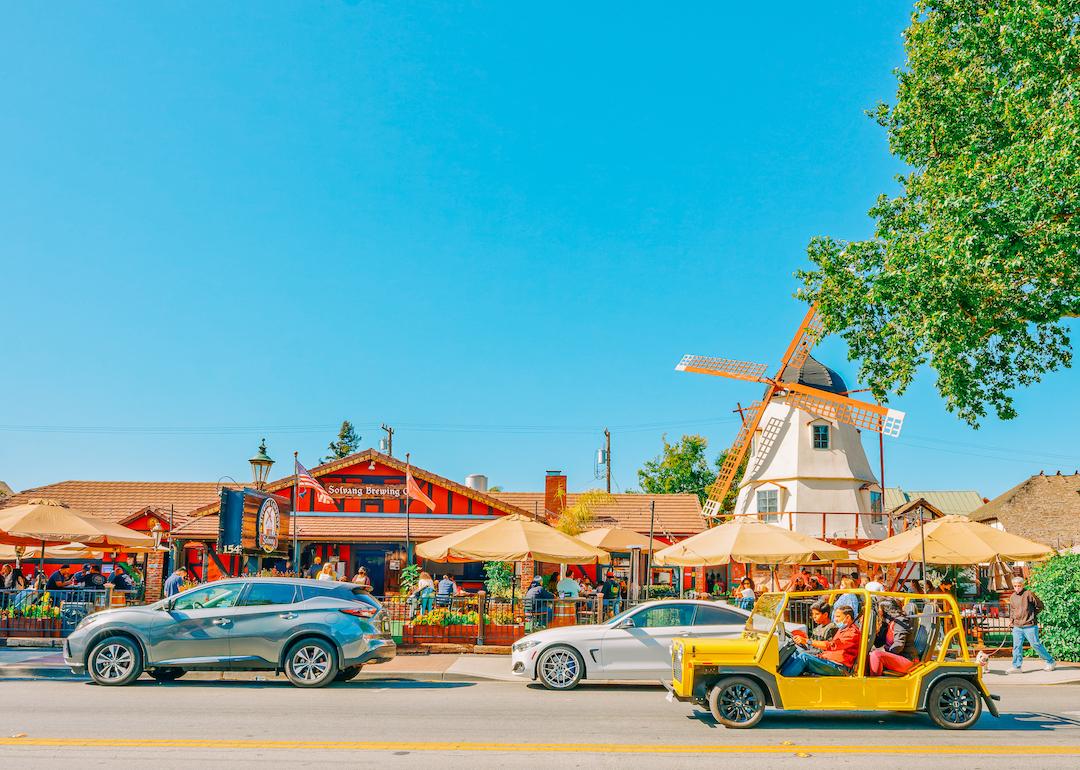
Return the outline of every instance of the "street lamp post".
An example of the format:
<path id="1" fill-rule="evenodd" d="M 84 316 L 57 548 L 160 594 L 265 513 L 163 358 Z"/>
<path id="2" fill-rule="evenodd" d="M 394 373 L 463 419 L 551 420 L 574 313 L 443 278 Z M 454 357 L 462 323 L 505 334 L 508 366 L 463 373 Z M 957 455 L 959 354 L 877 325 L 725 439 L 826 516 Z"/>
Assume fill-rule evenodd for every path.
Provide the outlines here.
<path id="1" fill-rule="evenodd" d="M 274 460 L 268 456 L 265 438 L 263 438 L 258 449 L 258 454 L 248 460 L 252 468 L 253 481 L 256 488 L 261 491 L 264 489 L 271 467 L 274 464 Z"/>

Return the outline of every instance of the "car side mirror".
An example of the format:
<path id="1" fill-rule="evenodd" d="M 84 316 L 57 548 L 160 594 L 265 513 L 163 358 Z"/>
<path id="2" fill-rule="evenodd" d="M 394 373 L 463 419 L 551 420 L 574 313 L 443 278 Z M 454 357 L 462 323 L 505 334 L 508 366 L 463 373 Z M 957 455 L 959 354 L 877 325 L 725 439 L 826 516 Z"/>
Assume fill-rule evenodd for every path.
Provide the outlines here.
<path id="1" fill-rule="evenodd" d="M 161 607 L 161 611 L 170 612 L 174 609 L 174 603 L 175 603 L 173 599 L 167 599 Z"/>
<path id="2" fill-rule="evenodd" d="M 627 618 L 620 622 L 618 628 L 623 629 L 631 629 L 635 627 L 635 624 L 633 618 Z"/>

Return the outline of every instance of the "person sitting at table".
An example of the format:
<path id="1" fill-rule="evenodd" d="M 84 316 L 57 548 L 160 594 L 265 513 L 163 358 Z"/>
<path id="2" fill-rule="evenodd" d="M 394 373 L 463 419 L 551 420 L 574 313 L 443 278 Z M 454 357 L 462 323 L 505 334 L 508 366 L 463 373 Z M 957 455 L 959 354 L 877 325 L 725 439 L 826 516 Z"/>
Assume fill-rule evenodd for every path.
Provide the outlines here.
<path id="1" fill-rule="evenodd" d="M 830 641 L 807 640 L 803 637 L 801 643 L 797 638 L 796 643 L 800 648 L 793 652 L 781 668 L 780 675 L 788 677 L 800 676 L 807 673 L 820 676 L 849 676 L 860 650 L 861 634 L 854 622 L 854 614 L 850 606 L 843 605 L 834 609 L 833 617 L 839 629 Z"/>
<path id="2" fill-rule="evenodd" d="M 881 675 L 884 669 L 904 674 L 913 666 L 916 655 L 915 644 L 915 619 L 903 611 L 894 598 L 884 598 L 878 604 L 878 611 L 881 622 L 874 644 L 869 656 L 869 668 L 872 675 Z"/>
<path id="3" fill-rule="evenodd" d="M 543 577 L 535 576 L 524 598 L 526 615 L 532 618 L 534 623 L 541 622 L 544 628 L 549 626 L 553 618 L 554 604 L 554 595 L 545 589 Z"/>
<path id="4" fill-rule="evenodd" d="M 562 598 L 578 599 L 580 592 L 580 585 L 568 572 L 566 576 L 559 580 L 556 587 L 558 595 Z"/>
<path id="5" fill-rule="evenodd" d="M 114 564 L 114 567 L 108 578 L 108 583 L 112 583 L 114 591 L 121 591 L 125 592 L 134 590 L 134 585 L 123 569 L 119 564 Z"/>
<path id="6" fill-rule="evenodd" d="M 438 585 L 435 600 L 436 606 L 441 607 L 449 607 L 452 602 L 452 598 L 458 591 L 458 587 L 454 580 L 447 574 L 444 574 Z"/>

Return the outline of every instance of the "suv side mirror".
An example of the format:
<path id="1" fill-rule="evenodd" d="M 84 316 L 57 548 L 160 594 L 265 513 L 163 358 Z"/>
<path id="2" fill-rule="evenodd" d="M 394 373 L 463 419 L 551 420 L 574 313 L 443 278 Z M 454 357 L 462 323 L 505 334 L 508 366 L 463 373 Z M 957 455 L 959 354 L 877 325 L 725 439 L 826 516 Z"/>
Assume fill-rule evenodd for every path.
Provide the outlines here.
<path id="1" fill-rule="evenodd" d="M 175 600 L 171 598 L 166 600 L 161 607 L 161 611 L 169 612 L 173 611 Z"/>

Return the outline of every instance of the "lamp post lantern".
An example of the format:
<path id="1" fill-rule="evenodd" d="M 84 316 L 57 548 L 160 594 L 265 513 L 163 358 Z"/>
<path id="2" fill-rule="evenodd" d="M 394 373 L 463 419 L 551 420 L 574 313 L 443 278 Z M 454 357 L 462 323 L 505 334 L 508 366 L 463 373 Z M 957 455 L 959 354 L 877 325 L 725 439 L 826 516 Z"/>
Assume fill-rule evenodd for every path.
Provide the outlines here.
<path id="1" fill-rule="evenodd" d="M 253 479 L 255 487 L 260 491 L 264 489 L 269 473 L 271 467 L 274 463 L 274 460 L 268 456 L 265 438 L 263 438 L 259 446 L 258 454 L 253 457 L 249 460 L 252 470 Z"/>

